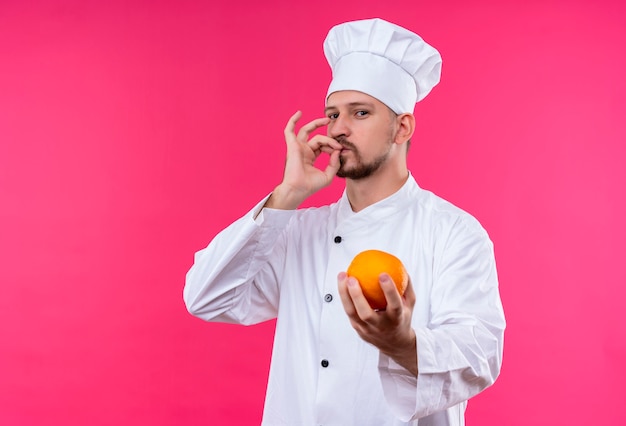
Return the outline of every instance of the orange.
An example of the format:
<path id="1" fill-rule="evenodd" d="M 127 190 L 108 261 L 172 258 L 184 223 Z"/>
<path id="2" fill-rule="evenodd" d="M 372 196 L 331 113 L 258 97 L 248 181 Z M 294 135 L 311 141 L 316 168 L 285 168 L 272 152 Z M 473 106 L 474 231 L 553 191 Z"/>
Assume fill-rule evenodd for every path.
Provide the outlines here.
<path id="1" fill-rule="evenodd" d="M 385 309 L 387 302 L 379 283 L 379 277 L 381 273 L 387 273 L 392 279 L 401 295 L 403 295 L 408 284 L 408 274 L 402 262 L 395 256 L 389 253 L 378 250 L 366 250 L 356 255 L 350 264 L 346 272 L 348 276 L 352 276 L 358 280 L 364 295 L 372 308 L 380 310 Z"/>

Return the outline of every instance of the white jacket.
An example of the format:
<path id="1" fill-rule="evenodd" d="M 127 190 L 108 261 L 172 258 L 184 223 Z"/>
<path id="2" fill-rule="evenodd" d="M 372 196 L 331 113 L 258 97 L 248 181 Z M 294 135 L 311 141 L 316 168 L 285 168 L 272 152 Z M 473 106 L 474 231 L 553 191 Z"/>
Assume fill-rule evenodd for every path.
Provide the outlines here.
<path id="1" fill-rule="evenodd" d="M 278 317 L 262 425 L 383 426 L 387 425 L 454 426 L 463 425 L 466 401 L 494 382 L 499 373 L 502 359 L 505 320 L 499 294 L 493 246 L 485 231 L 473 217 L 437 196 L 420 188 L 411 175 L 405 185 L 393 195 L 357 213 L 353 213 L 345 193 L 337 203 L 325 207 L 287 211 L 264 208 L 254 220 L 265 200 L 218 235 L 207 248 L 196 253 L 194 264 L 187 275 L 184 297 L 189 312 L 205 320 L 244 324 L 252 324 Z M 417 336 L 418 378 L 359 338 L 349 322 L 338 295 L 336 274 L 345 270 L 356 253 L 367 249 L 383 250 L 398 256 L 408 270 L 417 298 L 412 321 Z"/>

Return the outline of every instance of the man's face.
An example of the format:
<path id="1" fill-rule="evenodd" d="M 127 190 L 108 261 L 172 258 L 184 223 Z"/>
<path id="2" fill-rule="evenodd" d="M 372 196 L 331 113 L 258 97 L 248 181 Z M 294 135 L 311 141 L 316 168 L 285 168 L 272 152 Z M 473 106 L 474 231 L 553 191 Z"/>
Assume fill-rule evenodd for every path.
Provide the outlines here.
<path id="1" fill-rule="evenodd" d="M 338 91 L 329 96 L 325 113 L 331 120 L 327 128 L 327 134 L 342 144 L 344 148 L 340 155 L 340 168 L 337 172 L 337 176 L 356 180 L 368 177 L 385 165 L 391 151 L 396 131 L 396 115 L 386 105 L 374 98 L 364 93 L 356 91 Z"/>

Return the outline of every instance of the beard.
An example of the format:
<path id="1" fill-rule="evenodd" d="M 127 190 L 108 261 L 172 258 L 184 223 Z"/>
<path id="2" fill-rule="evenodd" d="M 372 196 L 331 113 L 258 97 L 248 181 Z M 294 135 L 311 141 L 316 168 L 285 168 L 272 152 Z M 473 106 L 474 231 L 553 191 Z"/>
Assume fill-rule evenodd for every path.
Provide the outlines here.
<path id="1" fill-rule="evenodd" d="M 356 163 L 353 167 L 349 168 L 346 165 L 346 160 L 340 156 L 340 167 L 335 176 L 342 178 L 346 178 L 354 180 L 364 179 L 374 174 L 386 161 L 389 156 L 392 144 L 391 138 L 388 142 L 388 149 L 382 154 L 368 162 L 364 162 L 361 155 L 355 145 L 344 138 L 338 138 L 337 140 L 344 146 L 350 149 L 351 154 L 354 156 L 354 160 Z"/>

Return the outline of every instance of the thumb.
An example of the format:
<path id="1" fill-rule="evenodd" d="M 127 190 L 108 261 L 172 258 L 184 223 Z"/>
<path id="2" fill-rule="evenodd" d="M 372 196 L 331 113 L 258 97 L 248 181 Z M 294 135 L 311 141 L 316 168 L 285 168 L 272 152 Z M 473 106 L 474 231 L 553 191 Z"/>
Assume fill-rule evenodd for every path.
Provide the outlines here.
<path id="1" fill-rule="evenodd" d="M 336 174 L 340 167 L 339 154 L 340 156 L 340 150 L 334 150 L 330 156 L 329 162 L 327 166 L 324 171 L 329 183 L 330 183 Z"/>

